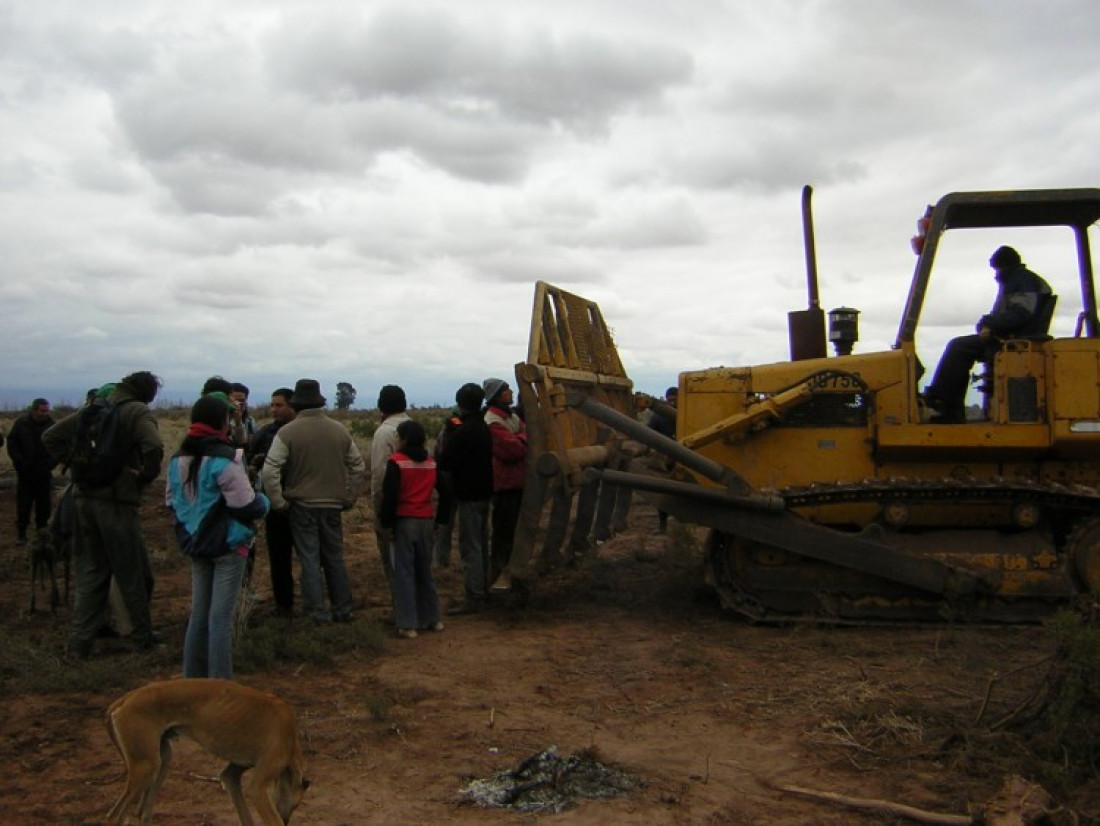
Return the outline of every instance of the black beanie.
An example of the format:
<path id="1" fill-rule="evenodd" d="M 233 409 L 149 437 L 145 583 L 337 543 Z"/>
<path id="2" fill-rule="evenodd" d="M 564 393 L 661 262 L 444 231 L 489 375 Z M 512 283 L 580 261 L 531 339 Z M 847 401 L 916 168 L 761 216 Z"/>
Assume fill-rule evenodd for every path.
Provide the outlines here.
<path id="1" fill-rule="evenodd" d="M 404 412 L 407 406 L 405 394 L 402 388 L 396 385 L 385 385 L 380 390 L 377 404 L 380 411 L 384 414 L 389 415 Z"/>
<path id="2" fill-rule="evenodd" d="M 474 383 L 466 383 L 456 392 L 455 399 L 458 406 L 465 411 L 475 412 L 479 410 L 485 397 L 483 389 L 478 385 Z"/>
<path id="3" fill-rule="evenodd" d="M 1009 246 L 1000 246 L 993 254 L 990 259 L 990 265 L 997 270 L 1001 270 L 1008 269 L 1012 267 L 1019 266 L 1022 262 L 1020 254 L 1013 248 Z"/>

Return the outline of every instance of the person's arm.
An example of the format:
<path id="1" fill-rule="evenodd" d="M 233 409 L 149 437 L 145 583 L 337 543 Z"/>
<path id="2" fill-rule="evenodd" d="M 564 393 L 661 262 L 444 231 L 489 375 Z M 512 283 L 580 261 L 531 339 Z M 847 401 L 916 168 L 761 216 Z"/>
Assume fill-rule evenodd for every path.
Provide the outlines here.
<path id="1" fill-rule="evenodd" d="M 174 502 L 172 480 L 172 461 L 178 463 L 179 459 L 175 458 L 174 460 L 170 460 L 169 468 L 165 480 L 165 504 L 168 509 L 174 513 Z"/>
<path id="2" fill-rule="evenodd" d="M 351 507 L 357 499 L 361 491 L 363 478 L 366 472 L 366 463 L 354 440 L 349 437 L 344 461 L 347 472 L 347 480 L 346 503 L 347 507 Z"/>
<path id="3" fill-rule="evenodd" d="M 400 492 L 400 483 L 401 473 L 400 468 L 395 462 L 388 460 L 384 472 L 382 484 L 381 505 L 379 511 L 379 519 L 383 528 L 389 530 L 393 528 L 397 518 L 397 511 Z"/>
<path id="4" fill-rule="evenodd" d="M 371 445 L 370 458 L 371 487 L 373 496 L 377 499 L 380 495 L 381 487 L 386 470 L 387 461 L 396 448 L 397 433 L 392 427 L 381 428 L 381 426 L 372 439 Z"/>
<path id="5" fill-rule="evenodd" d="M 1039 305 L 1039 293 L 1033 291 L 1013 293 L 1007 296 L 1003 307 L 997 312 L 987 317 L 984 326 L 988 328 L 995 334 L 1002 337 L 1007 336 L 1026 327 L 1034 316 Z"/>
<path id="6" fill-rule="evenodd" d="M 494 422 L 489 426 L 492 433 L 493 456 L 506 464 L 515 464 L 523 461 L 527 453 L 527 443 L 526 434 L 524 430 L 519 433 L 513 433 L 500 423 Z"/>
<path id="7" fill-rule="evenodd" d="M 67 460 L 75 437 L 77 424 L 80 412 L 76 411 L 58 422 L 43 433 L 42 438 L 43 445 L 52 458 L 59 462 Z M 9 438 L 8 448 L 14 464 L 14 456 L 11 451 L 17 440 L 14 426 Z"/>
<path id="8" fill-rule="evenodd" d="M 434 521 L 436 525 L 445 525 L 448 521 L 452 512 L 452 501 L 453 497 L 451 486 L 448 481 L 445 474 L 437 469 L 435 486 L 438 496 Z"/>
<path id="9" fill-rule="evenodd" d="M 23 447 L 23 431 L 25 427 L 23 420 L 20 418 L 15 421 L 12 428 L 7 447 L 9 456 L 16 471 L 21 472 L 25 463 L 25 457 Z"/>
<path id="10" fill-rule="evenodd" d="M 242 461 L 235 460 L 228 463 L 218 475 L 217 482 L 226 503 L 230 516 L 242 522 L 251 522 L 264 516 L 269 508 L 269 501 L 264 494 L 255 492 L 252 487 Z"/>
<path id="11" fill-rule="evenodd" d="M 160 472 L 163 461 L 164 450 L 157 423 L 153 412 L 147 408 L 141 414 L 138 420 L 135 441 L 140 457 L 140 467 L 137 471 L 138 481 L 140 485 L 147 485 L 157 478 Z"/>
<path id="12" fill-rule="evenodd" d="M 275 510 L 283 510 L 287 508 L 288 504 L 284 497 L 282 483 L 282 474 L 283 468 L 289 456 L 289 450 L 280 436 L 276 434 L 267 453 L 261 472 L 261 481 L 262 489 L 270 499 L 271 507 Z"/>

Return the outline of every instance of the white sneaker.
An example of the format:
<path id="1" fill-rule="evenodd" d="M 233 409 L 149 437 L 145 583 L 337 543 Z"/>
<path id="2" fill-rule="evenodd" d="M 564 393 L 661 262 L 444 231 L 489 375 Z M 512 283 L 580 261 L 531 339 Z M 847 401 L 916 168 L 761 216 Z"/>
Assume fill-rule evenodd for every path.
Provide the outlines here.
<path id="1" fill-rule="evenodd" d="M 402 638 L 409 639 L 415 639 L 418 635 L 416 630 L 411 628 L 402 628 L 397 630 L 397 636 Z"/>

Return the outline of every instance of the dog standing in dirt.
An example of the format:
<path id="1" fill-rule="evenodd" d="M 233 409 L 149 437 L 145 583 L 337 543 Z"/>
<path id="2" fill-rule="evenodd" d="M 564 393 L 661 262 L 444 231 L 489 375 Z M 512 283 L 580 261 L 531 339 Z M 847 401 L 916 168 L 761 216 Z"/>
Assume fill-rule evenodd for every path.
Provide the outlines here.
<path id="1" fill-rule="evenodd" d="M 129 808 L 136 807 L 142 825 L 149 823 L 155 799 L 167 773 L 171 755 L 171 739 L 184 735 L 214 755 L 229 761 L 219 778 L 232 799 L 242 826 L 253 826 L 242 788 L 241 776 L 249 768 L 248 798 L 255 806 L 265 826 L 286 826 L 310 783 L 303 777 L 300 746 L 292 708 L 276 696 L 231 681 L 212 679 L 183 679 L 151 683 L 132 691 L 115 701 L 107 711 L 107 727 L 112 740 L 126 761 L 126 789 L 108 814 L 108 824 L 121 824 Z"/>
<path id="2" fill-rule="evenodd" d="M 50 610 L 56 610 L 62 602 L 56 576 L 56 563 L 58 559 L 58 553 L 51 534 L 48 530 L 39 530 L 29 546 L 31 580 L 30 611 L 33 615 L 37 608 L 37 591 L 49 589 Z M 67 577 L 66 579 L 66 598 L 67 596 Z"/>

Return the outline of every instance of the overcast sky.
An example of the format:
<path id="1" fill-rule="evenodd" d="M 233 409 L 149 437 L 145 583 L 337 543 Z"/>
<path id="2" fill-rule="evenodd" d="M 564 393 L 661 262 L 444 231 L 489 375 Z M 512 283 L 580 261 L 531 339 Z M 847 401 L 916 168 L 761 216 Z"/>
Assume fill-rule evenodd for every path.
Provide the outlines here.
<path id="1" fill-rule="evenodd" d="M 512 379 L 514 363 L 524 360 L 535 281 L 542 279 L 599 302 L 638 390 L 660 393 L 682 370 L 778 361 L 787 358 L 786 312 L 807 306 L 800 215 L 800 187 L 814 185 L 822 305 L 859 307 L 862 353 L 892 345 L 915 261 L 908 241 L 925 206 L 950 191 L 1100 185 L 1100 5 L 1094 0 L 869 0 L 736 2 L 643 0 L 298 1 L 0 0 L 0 295 L 5 334 L 0 403 L 12 409 L 38 394 L 73 403 L 89 387 L 142 368 L 164 377 L 163 400 L 191 402 L 205 377 L 215 372 L 251 385 L 254 402 L 301 377 L 319 378 L 331 402 L 337 380 L 355 385 L 359 407 L 373 407 L 381 384 L 401 383 L 415 405 L 450 404 L 459 384 L 493 375 Z M 979 236 L 950 249 L 917 333 L 923 360 L 932 367 L 947 336 L 968 331 L 995 295 L 987 258 L 1004 239 L 1063 294 L 1056 327 L 1071 330 L 1077 309 L 1068 236 Z"/>

